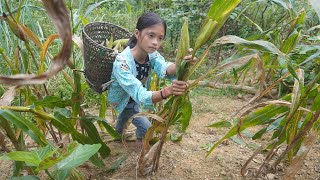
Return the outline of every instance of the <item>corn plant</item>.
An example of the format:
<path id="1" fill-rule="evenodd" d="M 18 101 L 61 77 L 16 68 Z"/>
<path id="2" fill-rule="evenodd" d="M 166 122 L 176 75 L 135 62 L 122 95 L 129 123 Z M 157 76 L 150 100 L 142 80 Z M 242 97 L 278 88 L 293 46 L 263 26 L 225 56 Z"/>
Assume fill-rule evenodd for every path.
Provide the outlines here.
<path id="1" fill-rule="evenodd" d="M 10 152 L 0 157 L 1 160 L 10 160 L 24 162 L 31 168 L 35 175 L 44 170 L 48 175 L 50 179 L 65 179 L 68 177 L 75 179 L 84 179 L 74 168 L 80 165 L 86 161 L 100 149 L 101 145 L 99 144 L 88 145 L 84 145 L 74 142 L 63 148 L 64 149 L 53 148 L 50 144 L 32 151 L 16 151 Z M 55 169 L 51 173 L 47 170 L 51 168 Z M 37 179 L 37 176 L 31 176 L 35 179 Z M 24 176 L 25 179 L 30 178 L 30 175 L 29 177 Z"/>
<path id="2" fill-rule="evenodd" d="M 192 105 L 189 98 L 188 90 L 186 93 L 180 96 L 174 96 L 170 98 L 156 114 L 148 114 L 144 113 L 138 114 L 134 117 L 143 115 L 148 116 L 156 120 L 146 133 L 137 168 L 140 174 L 144 175 L 157 170 L 160 156 L 163 145 L 165 143 L 169 129 L 173 125 L 177 125 L 181 132 L 185 132 L 190 120 L 192 113 Z M 192 59 L 194 58 L 197 51 L 212 39 L 223 25 L 233 10 L 240 2 L 240 0 L 233 0 L 227 2 L 223 0 L 215 0 L 212 4 L 207 16 L 197 37 L 193 49 Z M 178 80 L 187 81 L 192 73 L 199 67 L 204 60 L 208 52 L 213 45 L 206 48 L 204 52 L 200 56 L 197 62 L 193 66 L 190 62 L 183 59 L 187 54 L 190 47 L 189 43 L 188 20 L 186 17 L 181 30 L 181 34 L 176 57 L 176 70 L 177 68 L 176 76 Z M 247 61 L 253 57 L 249 57 L 246 59 L 240 59 L 233 62 L 225 64 L 208 72 L 204 75 L 198 78 L 192 83 L 189 86 L 189 90 L 195 87 L 199 81 L 210 75 L 222 69 L 226 69 L 238 63 L 242 64 L 242 61 Z M 155 138 L 156 143 L 152 145 L 148 144 Z"/>
<path id="3" fill-rule="evenodd" d="M 238 45 L 241 52 L 237 53 L 237 57 L 258 52 L 260 57 L 258 62 L 249 62 L 239 69 L 241 71 L 251 66 L 249 64 L 256 66 L 260 63 L 260 76 L 259 74 L 260 86 L 259 93 L 243 108 L 236 113 L 238 113 L 243 110 L 236 119 L 236 124 L 234 125 L 229 121 L 224 120 L 211 125 L 208 127 L 233 127 L 220 140 L 215 143 L 209 151 L 208 155 L 224 140 L 238 134 L 251 127 L 259 127 L 260 129 L 251 138 L 255 140 L 259 139 L 263 136 L 267 136 L 267 133 L 272 133 L 269 141 L 256 150 L 244 165 L 241 170 L 242 176 L 251 175 L 247 168 L 251 161 L 259 154 L 264 154 L 264 160 L 252 175 L 256 178 L 268 173 L 274 173 L 279 163 L 287 158 L 290 164 L 284 177 L 286 179 L 292 179 L 301 166 L 304 159 L 311 148 L 319 131 L 319 115 L 320 111 L 319 104 L 319 86 L 320 78 L 318 58 L 319 48 L 313 45 L 299 44 L 299 40 L 302 33 L 302 28 L 305 17 L 305 11 L 303 10 L 296 12 L 292 9 L 288 8 L 290 14 L 294 16 L 289 21 L 289 28 L 286 35 L 281 35 L 277 29 L 265 36 L 265 40 L 256 40 L 250 41 L 234 36 L 227 36 L 216 40 L 215 42 L 220 44 L 233 43 Z M 280 92 L 281 99 L 264 102 L 248 107 L 248 105 L 253 103 L 269 92 L 278 85 L 281 91 L 282 83 L 290 78 L 295 80 L 289 93 L 283 96 Z M 310 69 L 315 68 L 310 72 L 312 79 L 306 78 L 304 69 Z M 269 86 L 263 88 L 267 82 Z M 318 12 L 320 8 L 315 8 Z M 276 76 L 270 74 L 272 74 L 279 74 Z M 277 32 L 278 36 L 274 36 Z"/>
<path id="4" fill-rule="evenodd" d="M 4 2 L 7 12 L 3 14 L 0 19 L 5 22 L 4 27 L 7 39 L 5 41 L 12 43 L 11 47 L 18 47 L 13 52 L 7 47 L 0 48 L 0 54 L 5 61 L 8 69 L 6 74 L 0 76 L 0 83 L 4 84 L 11 85 L 3 95 L 0 101 L 0 126 L 4 134 L 1 133 L 2 137 L 5 135 L 11 142 L 17 151 L 13 151 L 7 147 L 2 139 L 1 146 L 6 148 L 8 153 L 4 159 L 15 161 L 13 176 L 18 176 L 21 169 L 26 169 L 31 176 L 37 174 L 39 169 L 36 172 L 34 166 L 40 165 L 46 160 L 41 158 L 50 158 L 54 154 L 58 155 L 58 150 L 51 151 L 49 156 L 31 160 L 38 162 L 30 166 L 28 154 L 36 154 L 43 151 L 42 147 L 47 150 L 57 146 L 63 147 L 65 144 L 63 137 L 70 138 L 82 144 L 101 144 L 99 145 L 85 145 L 82 147 L 95 147 L 89 148 L 90 152 L 86 156 L 85 160 L 77 162 L 77 166 L 90 158 L 91 163 L 103 168 L 104 163 L 97 153 L 97 150 L 103 159 L 110 154 L 110 149 L 102 140 L 94 123 L 98 123 L 108 131 L 113 138 L 119 136 L 109 124 L 104 119 L 86 114 L 80 106 L 83 99 L 81 79 L 81 74 L 76 69 L 79 64 L 73 57 L 78 57 L 72 49 L 72 40 L 81 47 L 78 36 L 72 36 L 72 32 L 77 30 L 80 20 L 76 19 L 70 23 L 68 13 L 64 1 L 42 1 L 45 9 L 57 28 L 59 34 L 51 34 L 41 42 L 39 36 L 32 30 L 25 25 L 21 23 L 22 18 L 20 13 L 25 1 L 20 1 L 15 16 L 6 0 Z M 51 83 L 51 78 L 60 72 L 62 72 L 66 82 L 73 90 L 72 97 L 62 97 L 51 94 L 47 85 Z M 54 40 L 59 38 L 63 39 L 61 49 L 58 55 L 53 57 L 49 51 L 49 47 L 53 44 Z M 40 149 L 30 152 L 24 140 L 26 135 L 29 136 Z M 70 158 L 64 154 L 55 161 L 48 164 L 41 168 L 51 177 L 51 173 L 47 170 L 58 162 Z M 58 172 L 64 172 L 65 178 L 72 168 L 67 171 L 58 168 Z M 19 152 L 28 155 L 23 155 L 16 159 L 14 154 Z M 73 79 L 68 72 L 66 66 L 68 66 L 73 74 Z M 94 7 L 90 6 L 90 9 L 86 11 L 86 16 L 90 13 Z M 49 132 L 53 141 L 52 143 L 46 135 Z M 19 92 L 18 104 L 16 103 L 15 98 Z M 78 125 L 80 125 L 82 132 L 79 132 Z M 43 30 L 39 24 L 39 32 Z M 106 110 L 103 107 L 101 114 Z M 26 51 L 21 52 L 24 47 Z M 75 149 L 70 149 L 69 153 Z M 73 58 L 70 60 L 71 54 Z"/>

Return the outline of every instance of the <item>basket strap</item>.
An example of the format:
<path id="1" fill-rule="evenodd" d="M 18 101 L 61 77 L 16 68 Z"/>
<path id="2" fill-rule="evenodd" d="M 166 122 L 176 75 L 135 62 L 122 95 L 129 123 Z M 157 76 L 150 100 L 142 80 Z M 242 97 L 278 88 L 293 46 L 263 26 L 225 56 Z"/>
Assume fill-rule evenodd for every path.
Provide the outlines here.
<path id="1" fill-rule="evenodd" d="M 114 80 L 111 80 L 101 85 L 102 91 L 105 91 L 111 84 Z"/>
<path id="2" fill-rule="evenodd" d="M 87 77 L 86 80 L 91 86 L 97 86 L 91 82 Z"/>

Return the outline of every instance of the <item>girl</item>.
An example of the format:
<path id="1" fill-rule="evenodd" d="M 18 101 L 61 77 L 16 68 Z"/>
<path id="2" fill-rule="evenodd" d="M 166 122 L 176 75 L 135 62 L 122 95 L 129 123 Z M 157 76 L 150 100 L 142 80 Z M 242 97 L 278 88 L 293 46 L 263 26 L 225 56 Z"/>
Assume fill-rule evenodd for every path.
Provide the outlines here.
<path id="1" fill-rule="evenodd" d="M 167 98 L 172 95 L 179 95 L 183 94 L 187 87 L 187 83 L 183 81 L 173 80 L 176 70 L 175 64 L 165 61 L 163 57 L 159 54 L 158 50 L 166 34 L 166 22 L 154 13 L 144 13 L 138 20 L 134 34 L 130 39 L 128 45 L 121 53 L 117 55 L 113 64 L 113 69 L 111 79 L 113 81 L 109 89 L 109 93 L 108 98 L 110 103 L 119 113 L 115 128 L 118 133 L 122 133 L 125 124 L 129 118 L 140 111 L 139 106 L 150 107 L 155 103 Z M 152 68 L 159 78 L 168 78 L 172 80 L 172 85 L 164 88 L 159 91 L 148 91 L 147 89 L 149 85 L 151 70 Z M 137 127 L 136 132 L 137 141 L 142 141 L 147 130 L 151 125 L 150 121 L 145 117 L 133 118 L 132 123 Z M 186 59 L 190 59 L 191 55 L 184 58 Z"/>

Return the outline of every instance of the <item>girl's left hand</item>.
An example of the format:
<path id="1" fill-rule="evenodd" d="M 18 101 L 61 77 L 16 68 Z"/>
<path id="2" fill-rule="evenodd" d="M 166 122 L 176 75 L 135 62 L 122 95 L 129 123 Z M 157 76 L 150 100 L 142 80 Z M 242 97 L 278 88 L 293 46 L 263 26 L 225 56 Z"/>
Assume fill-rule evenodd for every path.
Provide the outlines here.
<path id="1" fill-rule="evenodd" d="M 190 48 L 188 50 L 189 55 L 186 56 L 182 59 L 189 61 L 190 61 L 191 64 L 195 64 L 196 62 L 196 58 L 194 57 L 191 61 L 192 55 L 193 54 L 191 54 L 193 50 L 194 49 Z"/>

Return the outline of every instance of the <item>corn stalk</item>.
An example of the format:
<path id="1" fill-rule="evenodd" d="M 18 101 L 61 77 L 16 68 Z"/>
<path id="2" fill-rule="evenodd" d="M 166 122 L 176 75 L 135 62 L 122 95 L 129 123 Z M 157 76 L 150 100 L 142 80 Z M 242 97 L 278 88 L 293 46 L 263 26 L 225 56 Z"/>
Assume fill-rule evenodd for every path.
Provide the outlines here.
<path id="1" fill-rule="evenodd" d="M 272 134 L 269 141 L 256 150 L 243 166 L 240 173 L 244 176 L 248 176 L 249 165 L 257 155 L 264 155 L 264 160 L 260 163 L 258 167 L 253 169 L 250 166 L 250 171 L 254 170 L 254 178 L 264 177 L 265 174 L 274 173 L 279 163 L 287 159 L 289 163 L 284 179 L 289 179 L 294 177 L 295 173 L 299 171 L 304 159 L 314 143 L 316 133 L 320 133 L 319 122 L 320 124 L 319 112 L 320 99 L 319 90 L 320 74 L 316 67 L 313 71 L 314 76 L 311 80 L 306 78 L 303 68 L 308 69 L 307 65 L 318 56 L 319 47 L 303 45 L 304 48 L 309 48 L 314 50 L 318 50 L 318 52 L 307 53 L 309 57 L 304 56 L 302 57 L 297 56 L 304 53 L 297 48 L 299 42 L 299 38 L 302 34 L 302 26 L 304 22 L 306 14 L 304 10 L 294 14 L 293 9 L 289 9 L 291 16 L 289 29 L 286 32 L 285 38 L 278 43 L 272 44 L 273 40 L 263 41 L 260 40 L 250 41 L 229 36 L 223 39 L 221 43 L 233 43 L 239 45 L 241 51 L 245 52 L 249 50 L 259 51 L 264 62 L 276 66 L 269 71 L 266 76 L 267 82 L 271 82 L 261 93 L 256 95 L 249 103 L 244 106 L 245 110 L 237 118 L 238 122 L 234 125 L 229 121 L 220 121 L 209 126 L 210 127 L 231 127 L 231 129 L 218 141 L 212 146 L 207 155 L 211 154 L 216 147 L 224 140 L 238 134 L 241 135 L 241 132 L 251 127 L 262 127 L 259 131 L 255 132 L 252 138 L 254 140 L 259 139 L 272 131 Z M 288 94 L 278 100 L 268 101 L 249 107 L 248 106 L 269 92 L 275 87 L 285 80 L 289 78 L 290 77 L 294 80 L 293 87 Z M 274 78 L 274 72 L 279 73 L 281 78 Z M 319 7 L 315 9 L 319 12 Z M 239 110 L 236 114 L 241 113 Z M 296 14 L 296 18 L 292 15 Z"/>
<path id="2" fill-rule="evenodd" d="M 72 52 L 72 39 L 81 47 L 81 42 L 78 42 L 76 36 L 72 37 L 70 21 L 64 1 L 49 1 L 45 0 L 43 3 L 49 15 L 52 19 L 58 30 L 58 34 L 49 35 L 43 44 L 39 40 L 37 36 L 28 28 L 19 21 L 20 17 L 19 8 L 16 18 L 12 14 L 6 1 L 6 3 L 9 15 L 4 14 L 0 19 L 5 21 L 13 34 L 20 40 L 23 41 L 34 63 L 30 64 L 27 56 L 22 64 L 19 60 L 21 60 L 19 48 L 15 53 L 15 57 L 12 61 L 6 54 L 4 49 L 0 48 L 0 54 L 5 60 L 13 75 L 0 75 L 0 84 L 15 85 L 6 92 L 0 100 L 0 126 L 17 150 L 22 151 L 28 151 L 28 148 L 23 141 L 25 134 L 31 137 L 32 140 L 40 147 L 47 145 L 46 129 L 48 129 L 55 142 L 55 145 L 64 146 L 61 134 L 59 140 L 56 136 L 56 131 L 64 133 L 67 137 L 71 136 L 73 140 L 83 144 L 100 144 L 93 153 L 87 156 L 93 164 L 99 167 L 103 167 L 104 163 L 96 152 L 103 158 L 107 157 L 110 153 L 110 149 L 102 140 L 94 124 L 95 121 L 102 125 L 114 138 L 119 136 L 107 122 L 96 117 L 86 115 L 80 105 L 83 98 L 83 94 L 81 87 L 81 74 L 77 71 L 73 71 L 73 80 L 66 71 L 63 71 L 64 78 L 74 91 L 70 99 L 54 96 L 50 96 L 45 86 L 44 87 L 45 96 L 43 95 L 35 84 L 42 84 L 46 83 L 48 79 L 54 76 L 59 72 L 65 70 L 66 64 L 73 70 L 75 69 L 76 61 L 71 62 L 69 59 Z M 48 50 L 53 41 L 58 38 L 61 38 L 63 43 L 61 50 L 55 58 L 51 56 Z M 24 97 L 24 102 L 21 101 L 20 107 L 12 105 L 18 88 Z M 18 160 L 13 158 L 11 160 L 17 161 L 15 167 L 16 171 L 12 175 L 18 175 L 23 166 L 20 162 L 27 160 L 27 155 L 22 157 Z M 39 61 L 36 61 L 36 56 L 30 42 L 31 42 L 39 48 Z M 79 121 L 84 133 L 79 133 L 75 125 L 77 121 Z M 45 60 L 47 56 L 52 61 L 51 66 L 47 68 Z M 35 174 L 34 169 L 27 168 L 29 174 Z M 46 173 L 51 177 L 48 170 L 49 167 L 44 167 Z M 36 74 L 31 74 L 33 69 L 36 69 Z M 85 12 L 89 14 L 93 9 Z M 21 6 L 24 1 L 20 1 L 20 8 Z M 72 107 L 72 111 L 70 111 L 68 107 Z M 21 63 L 24 69 L 20 68 Z M 68 171 L 74 171 L 69 168 Z M 18 132 L 16 136 L 15 131 Z"/>
<path id="3" fill-rule="evenodd" d="M 148 130 L 146 134 L 138 163 L 138 170 L 141 175 L 145 175 L 151 172 L 157 171 L 159 164 L 159 160 L 163 145 L 166 141 L 167 136 L 170 126 L 178 122 L 181 124 L 181 131 L 185 132 L 190 120 L 192 113 L 192 106 L 189 97 L 189 91 L 186 91 L 186 93 L 180 96 L 173 96 L 164 104 L 162 108 L 157 114 L 158 118 Z M 216 34 L 225 22 L 235 7 L 239 4 L 241 0 L 233 0 L 229 1 L 221 0 L 215 0 L 212 4 L 205 21 L 196 39 L 193 49 L 192 59 L 194 58 L 196 53 L 200 48 L 211 40 Z M 190 76 L 204 60 L 209 50 L 213 46 L 209 46 L 199 58 L 196 64 L 192 65 L 190 62 L 182 59 L 188 54 L 189 44 L 188 22 L 185 18 L 181 31 L 180 40 L 178 46 L 178 50 L 176 58 L 176 76 L 178 80 L 187 81 Z M 157 138 L 157 142 L 152 147 L 149 143 L 153 138 Z M 215 69 L 215 71 L 209 71 L 206 75 L 211 75 L 219 69 Z M 153 137 L 154 133 L 158 133 L 157 137 Z M 197 82 L 204 78 L 205 77 L 200 77 Z M 190 88 L 197 86 L 194 83 Z M 164 121 L 160 120 L 164 118 Z"/>

